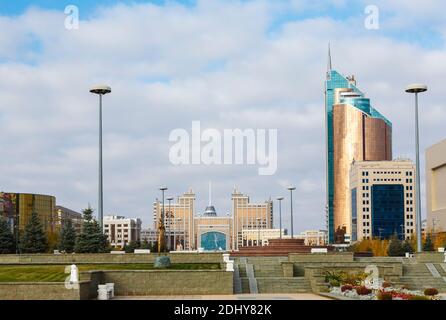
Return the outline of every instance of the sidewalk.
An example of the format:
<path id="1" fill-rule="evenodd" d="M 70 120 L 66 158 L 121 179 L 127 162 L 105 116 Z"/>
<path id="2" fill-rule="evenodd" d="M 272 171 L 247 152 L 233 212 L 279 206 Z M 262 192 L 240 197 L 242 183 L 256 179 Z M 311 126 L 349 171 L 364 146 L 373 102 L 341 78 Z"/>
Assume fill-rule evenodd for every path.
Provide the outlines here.
<path id="1" fill-rule="evenodd" d="M 228 295 L 218 295 L 186 296 L 117 296 L 112 300 L 331 300 L 329 298 L 310 293 L 304 293 L 300 294 L 250 294 Z"/>

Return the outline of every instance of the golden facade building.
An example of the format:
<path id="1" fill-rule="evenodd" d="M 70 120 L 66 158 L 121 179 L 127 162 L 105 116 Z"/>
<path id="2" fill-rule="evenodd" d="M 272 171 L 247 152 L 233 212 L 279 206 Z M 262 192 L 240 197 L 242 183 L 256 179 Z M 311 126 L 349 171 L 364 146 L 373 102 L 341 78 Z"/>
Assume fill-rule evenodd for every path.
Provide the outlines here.
<path id="1" fill-rule="evenodd" d="M 427 197 L 426 201 L 427 209 L 427 228 L 429 232 L 446 232 L 446 139 L 430 147 L 426 151 L 426 185 Z"/>
<path id="2" fill-rule="evenodd" d="M 53 196 L 36 194 L 16 193 L 10 193 L 0 192 L 0 215 L 6 218 L 9 225 L 16 236 L 20 237 L 31 218 L 32 213 L 34 212 L 38 213 L 44 230 L 47 234 L 49 244 L 54 245 L 57 241 L 57 236 L 60 230 L 60 222 L 56 210 L 56 198 Z"/>
<path id="3" fill-rule="evenodd" d="M 370 105 L 370 101 L 356 86 L 356 81 L 353 76 L 345 77 L 331 69 L 327 74 L 326 90 L 327 152 L 327 222 L 328 238 L 330 243 L 334 243 L 336 230 L 344 230 L 347 236 L 352 233 L 350 207 L 351 203 L 349 173 L 351 164 L 355 161 L 376 161 L 392 159 L 392 126 L 389 121 Z"/>
<path id="4" fill-rule="evenodd" d="M 352 233 L 351 237 L 353 241 L 374 238 L 388 239 L 396 235 L 401 239 L 409 239 L 413 237 L 416 224 L 415 167 L 411 160 L 400 159 L 392 161 L 372 161 L 356 162 L 352 164 L 350 172 L 350 214 L 352 218 Z"/>

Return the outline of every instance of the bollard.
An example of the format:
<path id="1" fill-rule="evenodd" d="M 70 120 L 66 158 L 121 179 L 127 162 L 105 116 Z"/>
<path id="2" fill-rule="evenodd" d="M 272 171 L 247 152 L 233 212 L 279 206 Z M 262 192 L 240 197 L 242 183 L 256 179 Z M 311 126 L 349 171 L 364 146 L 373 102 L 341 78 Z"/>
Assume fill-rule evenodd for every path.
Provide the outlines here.
<path id="1" fill-rule="evenodd" d="M 98 300 L 108 300 L 109 298 L 108 292 L 107 290 L 107 286 L 105 285 L 98 285 Z"/>

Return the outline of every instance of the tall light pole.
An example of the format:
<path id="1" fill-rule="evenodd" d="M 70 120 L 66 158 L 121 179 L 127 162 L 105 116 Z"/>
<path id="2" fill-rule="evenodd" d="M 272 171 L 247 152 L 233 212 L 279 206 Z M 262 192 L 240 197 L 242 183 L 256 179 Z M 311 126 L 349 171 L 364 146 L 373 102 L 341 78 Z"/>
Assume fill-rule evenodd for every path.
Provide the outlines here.
<path id="1" fill-rule="evenodd" d="M 408 93 L 415 93 L 415 134 L 416 168 L 416 195 L 417 219 L 416 223 L 417 245 L 417 251 L 422 253 L 421 224 L 421 194 L 420 177 L 421 173 L 420 169 L 419 148 L 419 132 L 418 109 L 418 94 L 427 91 L 427 86 L 423 84 L 414 84 L 407 86 L 405 91 Z"/>
<path id="2" fill-rule="evenodd" d="M 168 248 L 170 252 L 172 246 L 171 245 L 171 232 L 172 234 L 171 227 L 172 218 L 171 207 L 171 201 L 175 199 L 173 197 L 169 197 L 168 199 L 167 197 L 168 203 L 168 214 L 167 212 L 168 229 L 169 231 L 167 232 L 168 238 Z"/>
<path id="3" fill-rule="evenodd" d="M 281 207 L 281 203 L 284 198 L 285 197 L 279 197 L 275 198 L 279 201 L 279 225 L 280 239 L 282 239 L 282 220 Z"/>
<path id="4" fill-rule="evenodd" d="M 102 157 L 102 97 L 106 94 L 111 93 L 111 87 L 104 85 L 97 85 L 90 88 L 90 92 L 99 96 L 99 170 L 98 193 L 98 218 L 101 229 L 103 232 L 103 180 Z"/>
<path id="5" fill-rule="evenodd" d="M 162 193 L 162 207 L 161 218 L 160 220 L 158 230 L 159 228 L 158 243 L 158 251 L 159 253 L 163 251 L 164 253 L 165 249 L 165 241 L 166 243 L 165 234 L 165 213 L 164 202 L 165 196 L 164 198 L 165 191 L 169 188 L 165 187 L 162 187 L 158 189 L 163 192 Z"/>
<path id="6" fill-rule="evenodd" d="M 257 221 L 258 237 L 257 238 L 257 246 L 259 246 L 260 240 L 260 224 L 261 218 L 258 218 L 256 219 Z"/>
<path id="7" fill-rule="evenodd" d="M 293 228 L 293 190 L 297 189 L 295 188 L 297 187 L 291 186 L 287 188 L 290 192 L 290 198 L 291 216 L 291 239 L 295 238 L 294 237 Z"/>

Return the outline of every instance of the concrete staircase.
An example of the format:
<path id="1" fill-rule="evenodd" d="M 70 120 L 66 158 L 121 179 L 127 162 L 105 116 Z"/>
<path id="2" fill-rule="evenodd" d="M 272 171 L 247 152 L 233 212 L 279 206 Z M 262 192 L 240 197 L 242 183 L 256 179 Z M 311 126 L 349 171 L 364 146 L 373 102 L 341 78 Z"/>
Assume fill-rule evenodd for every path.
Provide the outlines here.
<path id="1" fill-rule="evenodd" d="M 254 271 L 254 275 L 257 286 L 258 293 L 299 293 L 312 292 L 310 282 L 307 278 L 301 277 L 284 277 L 281 263 L 287 261 L 287 257 L 273 257 L 269 256 L 265 257 L 255 256 L 250 256 L 243 260 L 239 258 L 234 259 L 238 269 L 241 282 L 241 293 L 252 293 L 250 290 L 249 278 L 246 269 L 247 266 L 252 265 Z"/>
<path id="2" fill-rule="evenodd" d="M 407 262 L 403 264 L 403 274 L 395 284 L 399 285 L 403 285 L 410 289 L 419 290 L 423 290 L 426 288 L 437 288 L 440 292 L 445 293 L 446 291 L 446 271 L 441 266 L 441 264 L 437 263 L 429 265 L 425 263 L 409 263 Z M 433 269 L 431 271 L 429 267 Z"/>

